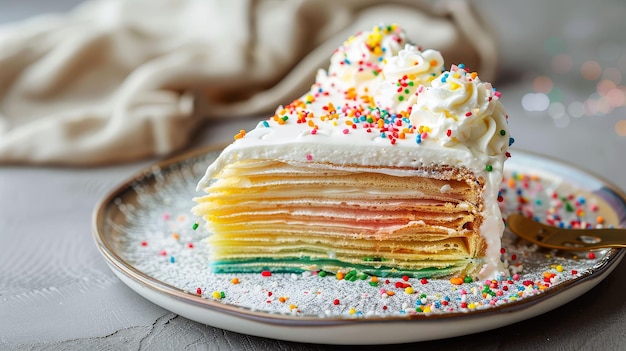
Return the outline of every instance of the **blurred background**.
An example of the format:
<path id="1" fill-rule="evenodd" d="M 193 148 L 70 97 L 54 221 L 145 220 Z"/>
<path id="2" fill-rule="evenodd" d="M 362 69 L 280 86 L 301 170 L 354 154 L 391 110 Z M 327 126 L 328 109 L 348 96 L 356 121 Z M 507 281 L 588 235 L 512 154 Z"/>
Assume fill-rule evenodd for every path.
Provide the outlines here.
<path id="1" fill-rule="evenodd" d="M 96 202 L 134 173 L 156 162 L 156 157 L 135 162 L 93 168 L 0 166 L 0 234 L 0 316 L 4 323 L 0 328 L 0 349 L 3 341 L 44 343 L 66 340 L 66 344 L 48 344 L 50 349 L 65 345 L 80 345 L 80 338 L 86 338 L 95 345 L 107 345 L 105 338 L 118 340 L 118 345 L 141 344 L 140 336 L 162 333 L 149 340 L 165 341 L 186 332 L 216 343 L 225 349 L 256 344 L 278 349 L 290 345 L 280 342 L 273 343 L 253 338 L 231 345 L 237 338 L 230 332 L 218 331 L 172 316 L 128 289 L 107 268 L 92 241 L 90 216 Z M 486 20 L 497 41 L 499 62 L 494 86 L 502 93 L 516 147 L 555 157 L 602 176 L 626 192 L 626 37 L 626 0 L 498 0 L 473 0 L 476 13 Z M 622 290 L 626 265 L 623 261 L 615 274 L 583 299 L 517 327 L 504 328 L 499 341 L 479 337 L 473 349 L 501 349 L 511 345 L 536 350 L 540 341 L 549 350 L 551 334 L 561 331 L 562 349 L 575 349 L 582 343 L 591 350 L 595 341 L 612 349 L 624 349 L 623 333 L 626 311 Z M 0 0 L 0 25 L 22 21 L 39 14 L 68 12 L 82 1 L 76 0 Z M 229 142 L 237 130 L 254 128 L 259 116 L 238 119 L 236 125 L 214 125 L 201 131 L 187 149 L 214 143 Z M 459 338 L 456 350 L 466 345 L 464 339 Z"/>
<path id="2" fill-rule="evenodd" d="M 508 0 L 500 1 L 476 0 L 471 1 L 480 17 L 485 19 L 497 39 L 499 58 L 498 76 L 494 84 L 503 94 L 503 102 L 510 116 L 510 124 L 516 140 L 516 147 L 538 151 L 575 163 L 582 159 L 587 160 L 584 168 L 602 173 L 624 174 L 623 153 L 626 149 L 626 43 L 626 3 L 622 0 L 568 0 L 546 1 L 537 0 L 523 1 Z M 37 14 L 68 12 L 82 1 L 77 0 L 24 0 L 20 1 L 0 0 L 0 23 L 19 21 Z M 626 176 L 613 180 L 626 189 Z M 607 165 L 602 159 L 611 159 L 616 161 Z M 589 136 L 592 129 L 596 137 Z M 597 135 L 602 135 L 602 140 L 598 140 Z"/>

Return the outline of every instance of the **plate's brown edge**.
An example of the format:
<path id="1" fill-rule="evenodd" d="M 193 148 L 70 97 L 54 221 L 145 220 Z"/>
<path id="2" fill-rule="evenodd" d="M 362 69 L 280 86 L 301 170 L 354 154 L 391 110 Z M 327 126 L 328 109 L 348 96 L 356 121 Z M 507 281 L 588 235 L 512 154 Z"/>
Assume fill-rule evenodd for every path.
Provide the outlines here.
<path id="1" fill-rule="evenodd" d="M 159 293 L 196 306 L 242 318 L 278 325 L 287 324 L 291 327 L 315 327 L 361 323 L 440 321 L 447 321 L 451 319 L 471 319 L 497 313 L 510 313 L 522 310 L 539 303 L 577 285 L 597 279 L 604 278 L 604 272 L 611 270 L 621 261 L 626 251 L 622 249 L 611 249 L 602 261 L 592 271 L 550 288 L 539 294 L 498 306 L 464 312 L 424 315 L 420 314 L 401 316 L 352 318 L 340 317 L 298 316 L 258 311 L 243 307 L 218 302 L 189 293 L 150 276 L 140 271 L 120 257 L 106 240 L 103 227 L 106 212 L 116 198 L 128 191 L 132 191 L 131 185 L 155 177 L 152 171 L 156 168 L 162 170 L 182 162 L 187 162 L 194 158 L 198 158 L 211 152 L 219 152 L 226 145 L 210 145 L 157 162 L 140 170 L 112 190 L 96 204 L 92 216 L 92 234 L 100 252 L 111 265 L 123 274 L 135 281 L 153 289 Z M 604 185 L 608 186 L 617 195 L 626 202 L 626 195 L 617 187 L 602 177 L 576 166 L 549 156 L 519 149 L 514 150 L 531 156 L 543 158 L 577 170 L 597 179 Z"/>

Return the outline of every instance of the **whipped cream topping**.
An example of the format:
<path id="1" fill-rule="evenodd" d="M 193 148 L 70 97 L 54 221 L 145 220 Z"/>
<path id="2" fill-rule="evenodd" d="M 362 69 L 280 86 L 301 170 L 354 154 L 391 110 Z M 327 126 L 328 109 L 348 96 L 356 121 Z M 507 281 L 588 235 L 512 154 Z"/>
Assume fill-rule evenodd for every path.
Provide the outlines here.
<path id="1" fill-rule="evenodd" d="M 397 25 L 375 27 L 372 31 L 364 31 L 349 39 L 332 55 L 328 72 L 320 70 L 310 91 L 287 106 L 277 108 L 276 115 L 260 122 L 251 132 L 241 131 L 209 168 L 197 188 L 201 189 L 228 164 L 244 159 L 271 159 L 293 164 L 309 163 L 313 167 L 322 164 L 403 168 L 413 168 L 436 165 L 447 165 L 467 168 L 484 181 L 483 223 L 480 230 L 488 245 L 484 267 L 479 278 L 492 278 L 508 275 L 500 260 L 500 240 L 504 227 L 497 199 L 502 176 L 503 164 L 508 155 L 507 150 L 511 140 L 507 126 L 507 117 L 499 100 L 500 95 L 489 83 L 481 82 L 477 74 L 460 64 L 442 72 L 444 64 L 441 54 L 434 50 L 423 50 L 407 43 L 403 32 Z"/>

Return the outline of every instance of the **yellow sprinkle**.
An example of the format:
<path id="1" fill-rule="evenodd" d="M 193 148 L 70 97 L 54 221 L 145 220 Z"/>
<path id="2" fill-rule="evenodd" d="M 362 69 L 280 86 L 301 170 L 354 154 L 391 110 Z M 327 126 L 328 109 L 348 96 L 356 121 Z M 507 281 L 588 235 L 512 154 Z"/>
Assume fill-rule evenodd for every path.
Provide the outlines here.
<path id="1" fill-rule="evenodd" d="M 451 90 L 456 90 L 460 88 L 460 85 L 454 82 L 450 82 L 450 86 Z"/>
<path id="2" fill-rule="evenodd" d="M 215 291 L 212 293 L 212 297 L 216 299 L 221 299 L 221 293 L 219 291 Z"/>
<path id="3" fill-rule="evenodd" d="M 293 310 L 297 308 L 297 305 L 293 304 L 290 304 L 289 307 L 290 310 Z"/>
<path id="4" fill-rule="evenodd" d="M 411 294 L 415 293 L 414 292 L 414 291 L 413 287 L 412 287 L 408 286 L 410 287 L 405 288 L 405 293 L 410 295 Z"/>
<path id="5" fill-rule="evenodd" d="M 474 303 L 470 303 L 469 305 L 468 303 L 468 308 L 470 309 L 474 309 L 476 308 L 476 304 Z"/>
<path id="6" fill-rule="evenodd" d="M 424 313 L 428 313 L 431 312 L 431 308 L 429 304 L 428 306 L 425 307 L 423 311 Z"/>
<path id="7" fill-rule="evenodd" d="M 563 272 L 564 269 L 562 265 L 558 265 L 557 264 L 556 269 L 558 272 Z"/>
<path id="8" fill-rule="evenodd" d="M 356 313 L 357 312 L 355 308 L 351 308 L 349 311 L 350 314 L 352 315 Z"/>
<path id="9" fill-rule="evenodd" d="M 453 75 L 454 78 L 460 78 L 460 74 L 457 72 L 456 71 Z"/>

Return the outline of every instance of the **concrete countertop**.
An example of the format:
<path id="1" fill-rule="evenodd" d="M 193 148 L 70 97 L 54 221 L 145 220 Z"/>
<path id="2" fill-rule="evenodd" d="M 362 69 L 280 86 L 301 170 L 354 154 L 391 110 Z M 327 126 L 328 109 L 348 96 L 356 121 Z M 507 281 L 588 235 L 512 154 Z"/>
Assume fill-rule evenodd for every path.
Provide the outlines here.
<path id="1" fill-rule="evenodd" d="M 159 160 L 152 159 L 133 163 L 96 168 L 0 167 L 0 349 L 126 349 L 315 350 L 352 349 L 348 347 L 292 343 L 244 335 L 207 326 L 188 320 L 151 303 L 135 293 L 113 275 L 92 240 L 91 216 L 96 202 L 133 174 Z M 626 191 L 626 128 L 626 103 L 606 105 L 606 81 L 612 81 L 617 89 L 626 84 L 626 7 L 623 1 L 556 1 L 546 4 L 542 1 L 519 2 L 511 0 L 495 2 L 474 1 L 482 15 L 490 19 L 499 38 L 501 55 L 500 79 L 494 84 L 502 93 L 517 147 L 561 159 L 602 177 Z M 484 333 L 438 341 L 390 346 L 398 350 L 430 349 L 449 350 L 554 350 L 626 350 L 626 298 L 626 262 L 622 262 L 610 276 L 589 292 L 562 307 L 532 319 Z M 68 11 L 78 0 L 26 1 L 16 3 L 0 0 L 0 24 L 51 11 Z M 236 130 L 253 128 L 257 118 L 247 118 L 220 122 L 202 131 L 190 148 L 227 142 Z M 592 61 L 602 68 L 600 76 L 585 78 L 585 63 Z M 355 349 L 376 349 L 372 347 L 359 347 Z"/>

